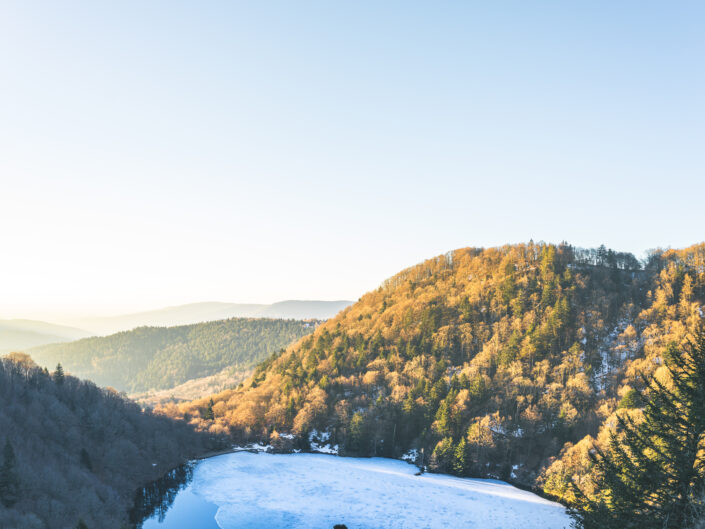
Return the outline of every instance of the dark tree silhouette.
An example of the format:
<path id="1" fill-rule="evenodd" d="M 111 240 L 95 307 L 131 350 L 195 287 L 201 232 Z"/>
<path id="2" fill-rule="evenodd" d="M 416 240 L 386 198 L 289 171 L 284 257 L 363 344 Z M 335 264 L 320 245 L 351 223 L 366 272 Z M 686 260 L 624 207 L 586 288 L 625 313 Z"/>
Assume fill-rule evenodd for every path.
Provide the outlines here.
<path id="1" fill-rule="evenodd" d="M 19 480 L 16 467 L 16 459 L 14 450 L 9 440 L 6 440 L 3 451 L 3 461 L 0 467 L 0 502 L 7 508 L 11 507 L 17 502 L 19 493 Z"/>

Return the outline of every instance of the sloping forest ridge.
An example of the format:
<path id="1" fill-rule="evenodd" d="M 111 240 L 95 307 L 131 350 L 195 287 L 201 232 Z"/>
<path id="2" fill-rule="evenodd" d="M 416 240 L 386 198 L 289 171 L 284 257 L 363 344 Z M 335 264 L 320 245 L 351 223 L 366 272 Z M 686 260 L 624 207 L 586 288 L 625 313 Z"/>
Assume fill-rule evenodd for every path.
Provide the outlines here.
<path id="1" fill-rule="evenodd" d="M 28 352 L 38 364 L 52 369 L 59 363 L 69 372 L 77 376 L 89 379 L 102 386 L 108 386 L 130 393 L 167 389 L 194 379 L 213 375 L 226 368 L 235 369 L 247 374 L 262 360 L 311 332 L 319 322 L 275 319 L 234 318 L 223 320 L 172 327 L 142 327 L 104 337 L 85 338 L 74 342 L 51 344 L 32 349 Z"/>
<path id="2" fill-rule="evenodd" d="M 270 442 L 276 449 L 307 448 L 311 442 L 326 441 L 344 454 L 411 458 L 435 471 L 467 476 L 499 478 L 539 491 L 568 503 L 575 500 L 573 483 L 590 472 L 593 464 L 588 452 L 592 446 L 604 446 L 620 414 L 640 415 L 647 378 L 663 368 L 666 349 L 682 346 L 700 323 L 705 292 L 705 244 L 684 249 L 653 251 L 643 263 L 632 255 L 605 249 L 585 250 L 569 246 L 531 243 L 486 249 L 466 248 L 442 255 L 401 272 L 282 353 L 271 356 L 242 387 L 186 404 L 165 406 L 161 412 L 186 419 L 205 431 L 230 434 L 241 441 Z"/>

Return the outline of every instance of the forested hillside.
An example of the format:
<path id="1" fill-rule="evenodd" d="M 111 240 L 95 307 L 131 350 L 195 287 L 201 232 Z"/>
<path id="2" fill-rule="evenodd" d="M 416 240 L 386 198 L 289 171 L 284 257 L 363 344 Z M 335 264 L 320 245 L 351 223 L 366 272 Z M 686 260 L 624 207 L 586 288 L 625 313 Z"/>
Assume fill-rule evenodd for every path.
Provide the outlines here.
<path id="1" fill-rule="evenodd" d="M 313 321 L 235 318 L 226 320 L 174 327 L 143 327 L 105 337 L 92 337 L 69 343 L 54 344 L 31 349 L 30 354 L 38 364 L 51 368 L 59 363 L 70 373 L 93 381 L 100 386 L 108 386 L 131 393 L 170 388 L 192 379 L 213 375 L 227 367 L 247 372 L 268 356 L 313 331 L 317 323 Z"/>
<path id="2" fill-rule="evenodd" d="M 589 496 L 600 493 L 595 486 L 595 460 L 589 455 L 608 447 L 612 434 L 624 435 L 624 421 L 641 423 L 648 408 L 659 393 L 658 384 L 664 384 L 665 392 L 671 395 L 679 395 L 673 378 L 694 374 L 678 365 L 691 349 L 693 342 L 699 342 L 703 348 L 703 304 L 705 300 L 705 245 L 701 244 L 682 250 L 670 250 L 654 254 L 647 269 L 649 280 L 645 303 L 634 317 L 624 323 L 630 324 L 620 333 L 614 333 L 605 350 L 604 384 L 597 387 L 600 427 L 577 442 L 571 441 L 564 446 L 559 455 L 541 475 L 539 482 L 547 493 L 569 503 L 575 502 L 577 488 Z M 675 419 L 672 428 L 682 428 L 692 431 L 705 430 L 705 424 L 693 414 L 682 423 Z M 705 477 L 705 436 L 702 440 L 698 468 L 691 469 L 693 479 Z M 691 385 L 705 384 L 705 366 L 701 366 L 698 375 L 701 379 Z M 644 519 L 635 517 L 633 513 L 628 517 L 640 527 L 645 528 Z M 702 406 L 705 402 L 705 393 L 701 393 L 695 400 Z M 678 407 L 685 407 L 684 397 L 677 396 Z M 693 491 L 705 497 L 705 490 Z M 705 514 L 705 499 L 700 507 Z M 664 523 L 657 527 L 675 527 Z M 658 523 L 657 517 L 652 516 L 652 523 Z"/>
<path id="3" fill-rule="evenodd" d="M 192 422 L 213 432 L 228 432 L 241 439 L 281 439 L 276 433 L 294 432 L 298 446 L 305 447 L 316 432 L 327 432 L 343 453 L 397 457 L 416 448 L 420 459 L 433 470 L 466 476 L 495 477 L 530 486 L 544 486 L 547 493 L 562 497 L 569 488 L 566 483 L 586 464 L 585 436 L 596 436 L 618 408 L 639 408 L 639 373 L 654 373 L 668 344 L 681 343 L 700 319 L 699 305 L 705 294 L 705 244 L 678 251 L 654 251 L 643 264 L 631 255 L 605 249 L 583 250 L 569 246 L 530 243 L 489 249 L 465 248 L 434 258 L 400 273 L 287 350 L 268 359 L 242 387 L 215 395 L 211 406 L 208 399 L 163 409 L 166 414 L 190 417 Z"/>
<path id="4" fill-rule="evenodd" d="M 215 446 L 211 436 L 196 433 L 186 424 L 141 411 L 137 405 L 114 392 L 56 371 L 51 373 L 35 365 L 27 355 L 15 353 L 0 359 L 0 527 L 10 529 L 63 529 L 77 527 L 81 519 L 90 528 L 119 528 L 127 525 L 127 512 L 132 506 L 136 489 L 186 460 Z"/>

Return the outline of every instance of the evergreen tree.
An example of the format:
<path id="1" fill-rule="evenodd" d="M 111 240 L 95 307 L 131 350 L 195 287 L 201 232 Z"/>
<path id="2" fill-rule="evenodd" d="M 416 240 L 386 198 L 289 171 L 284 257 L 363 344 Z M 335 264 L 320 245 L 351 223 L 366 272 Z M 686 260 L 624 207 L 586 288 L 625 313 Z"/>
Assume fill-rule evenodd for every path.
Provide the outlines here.
<path id="1" fill-rule="evenodd" d="M 641 407 L 642 403 L 641 400 L 641 396 L 637 390 L 631 388 L 625 395 L 621 400 L 617 408 L 636 408 Z"/>
<path id="2" fill-rule="evenodd" d="M 76 527 L 76 529 L 88 529 L 88 527 L 85 522 L 81 519 L 78 523 Z"/>
<path id="3" fill-rule="evenodd" d="M 469 465 L 469 456 L 467 446 L 464 436 L 457 445 L 455 449 L 455 458 L 454 462 L 453 467 L 454 472 L 458 475 L 465 475 L 468 469 Z"/>
<path id="4" fill-rule="evenodd" d="M 204 419 L 212 421 L 214 420 L 214 413 L 213 408 L 214 402 L 212 398 L 211 398 L 208 405 L 204 415 Z"/>
<path id="5" fill-rule="evenodd" d="M 437 443 L 431 455 L 430 466 L 434 471 L 443 472 L 451 472 L 454 470 L 455 456 L 455 449 L 452 437 L 446 437 Z"/>
<path id="6" fill-rule="evenodd" d="M 17 502 L 19 495 L 19 481 L 16 470 L 16 460 L 13 448 L 8 439 L 5 444 L 3 452 L 3 462 L 0 468 L 0 501 L 5 507 L 10 508 Z"/>
<path id="7" fill-rule="evenodd" d="M 355 453 L 364 455 L 368 454 L 371 441 L 369 429 L 365 416 L 359 412 L 355 412 L 349 423 L 348 433 L 345 440 L 345 446 L 346 450 Z"/>
<path id="8" fill-rule="evenodd" d="M 57 385 L 62 385 L 64 381 L 65 378 L 64 371 L 62 366 L 59 362 L 56 367 L 56 369 L 53 375 L 54 380 Z"/>
<path id="9" fill-rule="evenodd" d="M 594 457 L 597 470 L 597 488 L 600 492 L 599 499 L 590 499 L 580 494 L 578 510 L 573 514 L 578 526 L 585 529 L 633 528 L 646 529 L 682 529 L 694 527 L 702 512 L 705 487 L 705 331 L 701 328 L 682 352 L 672 348 L 667 351 L 666 364 L 672 383 L 667 385 L 654 378 L 651 382 L 643 421 L 637 424 L 627 415 L 619 415 L 619 426 L 623 433 L 621 437 L 613 431 L 606 451 L 597 450 Z"/>

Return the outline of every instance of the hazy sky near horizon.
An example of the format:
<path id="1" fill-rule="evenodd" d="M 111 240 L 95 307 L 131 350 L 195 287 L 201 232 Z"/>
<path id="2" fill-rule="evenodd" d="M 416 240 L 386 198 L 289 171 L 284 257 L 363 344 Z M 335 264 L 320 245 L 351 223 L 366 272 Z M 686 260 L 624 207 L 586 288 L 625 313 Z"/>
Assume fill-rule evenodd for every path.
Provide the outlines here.
<path id="1" fill-rule="evenodd" d="M 0 2 L 0 317 L 118 313 L 197 301 L 269 302 L 285 299 L 355 299 L 401 269 L 429 257 L 463 246 L 491 246 L 534 239 L 588 246 L 603 244 L 639 255 L 655 246 L 681 247 L 704 240 L 705 162 L 705 3 L 684 1 L 500 2 L 180 2 L 170 1 L 72 2 Z"/>

